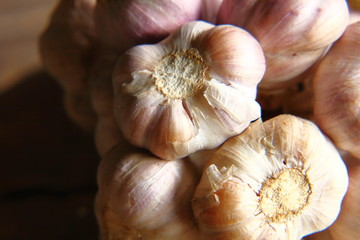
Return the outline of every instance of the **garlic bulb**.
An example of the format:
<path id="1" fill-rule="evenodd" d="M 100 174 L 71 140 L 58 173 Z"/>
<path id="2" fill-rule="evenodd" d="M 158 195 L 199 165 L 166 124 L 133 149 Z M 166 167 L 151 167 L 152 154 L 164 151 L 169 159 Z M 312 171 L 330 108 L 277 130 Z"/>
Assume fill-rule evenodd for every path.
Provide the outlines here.
<path id="1" fill-rule="evenodd" d="M 139 45 L 129 50 L 119 60 L 114 70 L 113 79 L 114 91 L 115 117 L 126 139 L 135 145 L 145 147 L 153 153 L 163 159 L 174 159 L 181 158 L 200 149 L 209 149 L 218 146 L 228 138 L 242 132 L 252 121 L 260 117 L 260 108 L 255 99 L 257 85 L 264 73 L 265 65 L 263 54 L 259 45 L 251 35 L 239 28 L 229 25 L 217 26 L 199 21 L 185 24 L 161 43 L 153 45 Z"/>
<path id="2" fill-rule="evenodd" d="M 258 40 L 262 47 L 266 57 L 267 67 L 265 75 L 259 86 L 262 89 L 272 90 L 294 85 L 295 77 L 302 73 L 318 60 L 327 48 L 330 45 L 341 36 L 348 22 L 349 15 L 347 5 L 345 0 L 317 0 L 313 1 L 303 0 L 290 0 L 286 1 L 280 0 L 224 0 L 219 13 L 218 24 L 233 24 L 241 27 L 249 31 Z"/>
<path id="3" fill-rule="evenodd" d="M 91 107 L 87 84 L 88 69 L 91 63 L 93 49 L 95 44 L 96 34 L 94 27 L 94 22 L 93 15 L 96 3 L 96 0 L 69 0 L 67 1 L 60 1 L 53 12 L 49 24 L 40 37 L 39 44 L 40 55 L 45 68 L 61 85 L 64 89 L 66 93 L 65 99 L 65 105 L 69 116 L 82 127 L 87 130 L 93 130 L 96 119 L 95 115 Z"/>
<path id="4" fill-rule="evenodd" d="M 99 0 L 96 9 L 96 28 L 101 37 L 100 42 L 105 46 L 120 53 L 137 44 L 144 43 L 152 43 L 162 39 L 168 35 L 184 23 L 198 19 L 200 16 L 201 0 L 124 0 L 120 1 L 112 0 Z"/>
<path id="5" fill-rule="evenodd" d="M 341 211 L 339 216 L 335 223 L 328 229 L 330 233 L 334 240 L 358 240 L 360 236 L 360 173 L 360 159 L 352 159 L 347 163 L 349 175 L 349 187 L 346 195 L 342 204 Z"/>
<path id="6" fill-rule="evenodd" d="M 146 152 L 139 150 L 126 150 L 130 147 L 123 143 L 112 149 L 101 162 L 98 172 L 98 182 L 99 188 L 95 205 L 96 213 L 100 230 L 100 240 L 106 240 L 121 239 L 164 240 L 169 239 L 178 240 L 182 239 L 197 240 L 199 235 L 192 213 L 190 200 L 199 177 L 192 171 L 192 167 L 186 159 L 179 161 L 165 161 L 154 157 Z"/>
<path id="7" fill-rule="evenodd" d="M 316 122 L 319 126 L 334 142 L 338 147 L 348 151 L 356 157 L 360 159 L 360 65 L 360 21 L 348 26 L 346 31 L 339 41 L 334 44 L 326 56 L 322 61 L 316 73 L 313 81 L 314 95 L 314 115 Z"/>
<path id="8" fill-rule="evenodd" d="M 348 154 L 342 157 L 346 162 L 348 170 L 349 178 L 349 185 L 347 193 L 342 203 L 340 214 L 334 224 L 322 232 L 316 233 L 305 239 L 310 240 L 358 240 L 360 235 L 359 228 L 360 230 L 360 159 L 356 159 Z"/>
<path id="9" fill-rule="evenodd" d="M 207 239 L 244 239 L 248 240 L 267 239 L 292 240 L 299 239 L 303 236 L 326 228 L 335 220 L 339 212 L 341 202 L 348 185 L 348 178 L 346 168 L 339 154 L 333 145 L 312 122 L 290 115 L 280 115 L 253 127 L 251 126 L 241 134 L 226 141 L 215 154 L 209 163 L 196 190 L 192 204 L 195 216 L 199 224 L 199 228 Z"/>

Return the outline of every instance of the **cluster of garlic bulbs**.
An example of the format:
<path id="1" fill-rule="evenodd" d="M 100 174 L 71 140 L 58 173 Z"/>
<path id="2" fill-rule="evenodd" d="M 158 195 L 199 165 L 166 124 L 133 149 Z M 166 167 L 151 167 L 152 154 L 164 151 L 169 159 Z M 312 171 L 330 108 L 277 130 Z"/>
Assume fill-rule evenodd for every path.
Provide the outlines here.
<path id="1" fill-rule="evenodd" d="M 359 238 L 360 219 L 358 215 L 360 193 L 358 189 L 360 154 L 360 17 L 355 7 L 351 11 L 346 0 L 146 0 L 60 0 L 52 15 L 49 25 L 40 38 L 40 51 L 45 67 L 59 82 L 65 90 L 64 102 L 70 117 L 84 129 L 94 133 L 95 143 L 102 160 L 98 172 L 98 190 L 95 207 L 99 225 L 101 240 L 129 239 L 243 239 L 298 240 L 304 237 L 309 239 L 354 240 Z M 358 2 L 354 0 L 348 4 L 356 7 Z"/>

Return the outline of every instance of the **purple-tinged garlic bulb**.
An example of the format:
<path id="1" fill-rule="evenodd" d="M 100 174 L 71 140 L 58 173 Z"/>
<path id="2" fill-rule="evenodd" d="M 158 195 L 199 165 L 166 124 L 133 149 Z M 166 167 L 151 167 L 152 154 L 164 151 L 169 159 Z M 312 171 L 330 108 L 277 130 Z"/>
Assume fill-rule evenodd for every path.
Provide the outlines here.
<path id="1" fill-rule="evenodd" d="M 298 240 L 304 236 L 324 229 L 334 222 L 340 210 L 341 202 L 346 192 L 348 184 L 348 179 L 346 167 L 335 147 L 312 122 L 290 115 L 281 115 L 254 126 L 250 125 L 243 133 L 228 140 L 217 151 L 207 165 L 204 171 L 200 182 L 196 189 L 192 203 L 195 216 L 204 239 L 221 239 L 256 240 L 260 239 L 283 240 Z"/>
<path id="2" fill-rule="evenodd" d="M 302 0 L 225 0 L 220 9 L 218 24 L 232 24 L 243 28 L 249 31 L 258 40 L 262 47 L 266 56 L 267 68 L 264 78 L 259 85 L 259 89 L 270 90 L 274 90 L 290 86 L 296 82 L 296 77 L 305 71 L 315 63 L 323 54 L 329 46 L 342 35 L 348 23 L 349 15 L 349 11 L 345 0 L 316 0 L 314 1 Z"/>
<path id="3" fill-rule="evenodd" d="M 255 100 L 257 85 L 265 72 L 265 63 L 262 49 L 256 40 L 248 33 L 240 28 L 228 25 L 216 26 L 201 21 L 185 24 L 165 40 L 155 45 L 140 45 L 131 49 L 121 56 L 114 70 L 113 76 L 115 117 L 122 132 L 127 140 L 136 145 L 147 148 L 153 153 L 163 159 L 177 159 L 199 150 L 215 148 L 228 138 L 240 133 L 248 126 L 250 122 L 260 117 L 260 107 Z"/>
<path id="4" fill-rule="evenodd" d="M 172 32 L 185 23 L 199 19 L 201 12 L 201 8 L 202 0 L 123 0 L 119 1 L 115 0 L 98 0 L 96 11 L 96 28 L 101 37 L 100 41 L 102 45 L 118 53 L 120 53 L 137 44 L 146 43 L 154 43 L 166 37 Z"/>
<path id="5" fill-rule="evenodd" d="M 95 208 L 100 230 L 100 240 L 124 239 L 161 240 L 167 239 L 178 240 L 188 239 L 189 240 L 199 240 L 199 233 L 194 220 L 191 208 L 191 198 L 198 180 L 198 175 L 192 170 L 192 166 L 189 161 L 185 159 L 174 161 L 166 161 L 157 158 L 145 151 L 137 149 L 128 150 L 129 146 L 123 144 L 119 144 L 108 153 L 102 161 L 98 170 L 98 181 L 99 189 L 96 198 Z"/>
<path id="6" fill-rule="evenodd" d="M 314 98 L 314 116 L 316 122 L 322 130 L 326 134 L 332 139 L 336 146 L 351 153 L 355 157 L 360 158 L 360 64 L 360 21 L 348 26 L 346 31 L 339 41 L 334 44 L 320 64 L 313 80 Z"/>

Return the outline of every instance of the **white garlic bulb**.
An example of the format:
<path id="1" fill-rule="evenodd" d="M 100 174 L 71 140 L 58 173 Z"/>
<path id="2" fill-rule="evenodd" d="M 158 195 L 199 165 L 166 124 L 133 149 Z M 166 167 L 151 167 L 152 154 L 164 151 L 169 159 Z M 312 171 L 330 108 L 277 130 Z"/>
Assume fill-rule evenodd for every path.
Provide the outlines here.
<path id="1" fill-rule="evenodd" d="M 208 149 L 216 147 L 228 138 L 241 132 L 254 120 L 260 117 L 260 107 L 255 100 L 256 88 L 264 73 L 265 65 L 263 53 L 260 46 L 252 36 L 242 29 L 228 25 L 216 26 L 201 21 L 185 24 L 161 43 L 153 45 L 139 45 L 129 50 L 119 60 L 115 67 L 113 76 L 115 117 L 126 139 L 132 143 L 146 148 L 156 155 L 164 159 L 177 159 L 201 149 Z"/>
<path id="2" fill-rule="evenodd" d="M 266 56 L 267 68 L 264 78 L 259 85 L 259 88 L 270 90 L 278 89 L 292 85 L 296 81 L 296 77 L 305 71 L 320 58 L 329 45 L 339 38 L 344 31 L 348 23 L 349 13 L 347 5 L 345 0 L 286 0 L 224 0 L 219 13 L 218 24 L 233 24 L 241 27 L 249 31 L 258 40 L 262 47 Z"/>
<path id="3" fill-rule="evenodd" d="M 99 189 L 96 198 L 95 208 L 100 230 L 100 240 L 106 240 L 121 239 L 164 240 L 168 239 L 179 240 L 186 239 L 193 240 L 197 240 L 199 235 L 192 213 L 190 200 L 193 194 L 195 186 L 198 181 L 198 175 L 192 171 L 192 167 L 186 159 L 179 161 L 167 161 L 156 158 L 148 153 L 138 149 L 126 150 L 130 147 L 123 143 L 112 149 L 101 162 L 98 172 L 98 181 Z"/>
<path id="4" fill-rule="evenodd" d="M 341 39 L 334 44 L 320 64 L 316 72 L 313 80 L 314 98 L 314 113 L 315 121 L 324 132 L 333 140 L 337 147 L 348 151 L 357 158 L 360 158 L 360 64 L 360 22 L 350 24 Z"/>
<path id="5" fill-rule="evenodd" d="M 336 149 L 333 145 L 312 122 L 290 115 L 280 115 L 255 126 L 251 126 L 241 134 L 230 139 L 221 146 L 209 163 L 196 190 L 192 204 L 195 216 L 200 228 L 206 239 L 223 239 L 256 240 L 260 239 L 275 240 L 297 240 L 305 235 L 327 228 L 336 218 L 340 209 L 340 205 L 348 186 L 348 178 L 345 165 Z"/>

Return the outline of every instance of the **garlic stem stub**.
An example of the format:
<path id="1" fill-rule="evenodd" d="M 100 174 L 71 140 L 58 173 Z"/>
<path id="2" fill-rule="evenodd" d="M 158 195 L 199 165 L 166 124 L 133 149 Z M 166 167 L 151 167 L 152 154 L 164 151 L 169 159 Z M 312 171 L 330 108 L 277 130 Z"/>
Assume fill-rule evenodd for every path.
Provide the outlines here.
<path id="1" fill-rule="evenodd" d="M 140 45 L 130 49 L 120 57 L 114 69 L 113 79 L 114 91 L 114 111 L 117 122 L 126 139 L 134 145 L 145 147 L 160 158 L 171 160 L 181 158 L 199 150 L 215 148 L 228 138 L 240 133 L 248 126 L 250 122 L 260 117 L 260 105 L 255 101 L 257 85 L 260 81 L 265 71 L 265 59 L 261 48 L 257 41 L 248 33 L 240 28 L 228 25 L 215 26 L 201 21 L 194 21 L 184 25 L 163 41 L 157 44 L 149 45 Z"/>
<path id="2" fill-rule="evenodd" d="M 206 239 L 238 239 L 255 240 L 259 239 L 284 240 L 293 240 L 300 239 L 304 236 L 324 229 L 334 222 L 340 210 L 340 206 L 348 185 L 348 177 L 345 165 L 335 147 L 312 122 L 290 115 L 280 115 L 261 124 L 251 125 L 241 134 L 226 141 L 213 156 L 204 172 L 201 180 L 197 188 L 192 202 L 193 210 L 201 231 Z"/>

